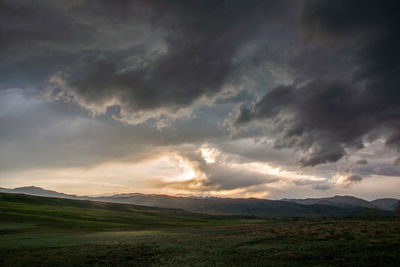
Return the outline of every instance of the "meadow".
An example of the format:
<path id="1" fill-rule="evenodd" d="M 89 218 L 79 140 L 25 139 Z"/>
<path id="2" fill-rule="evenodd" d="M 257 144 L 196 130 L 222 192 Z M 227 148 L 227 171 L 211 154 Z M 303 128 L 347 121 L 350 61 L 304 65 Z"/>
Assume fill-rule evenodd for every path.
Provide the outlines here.
<path id="1" fill-rule="evenodd" d="M 393 218 L 366 219 L 352 218 L 333 219 L 321 218 L 251 219 L 200 215 L 179 210 L 142 207 L 138 206 L 7 194 L 0 194 L 0 266 L 240 266 L 400 266 L 400 221 Z"/>

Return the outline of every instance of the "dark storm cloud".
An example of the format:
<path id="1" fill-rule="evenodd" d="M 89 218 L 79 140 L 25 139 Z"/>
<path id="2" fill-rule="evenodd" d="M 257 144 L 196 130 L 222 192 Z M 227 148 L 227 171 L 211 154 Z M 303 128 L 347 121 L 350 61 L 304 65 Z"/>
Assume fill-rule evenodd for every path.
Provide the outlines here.
<path id="1" fill-rule="evenodd" d="M 241 47 L 258 37 L 272 21 L 277 20 L 290 9 L 289 1 L 157 1 L 146 1 L 136 0 L 132 1 L 80 1 L 64 5 L 60 2 L 44 1 L 1 1 L 1 15 L 0 34 L 2 42 L 1 47 L 1 56 L 6 59 L 0 64 L 2 87 L 43 87 L 51 76 L 57 75 L 58 79 L 47 94 L 61 100 L 78 102 L 89 109 L 95 106 L 119 105 L 127 112 L 134 112 L 138 110 L 150 110 L 163 107 L 178 108 L 186 106 L 203 96 L 212 96 L 219 92 L 225 84 L 233 81 L 241 63 L 233 60 Z"/>
<path id="2" fill-rule="evenodd" d="M 91 34 L 86 26 L 75 21 L 67 13 L 53 6 L 41 1 L 12 1 L 2 0 L 0 3 L 0 56 L 2 59 L 0 63 L 0 89 L 7 88 L 26 87 L 30 88 L 44 86 L 50 76 L 53 75 L 55 70 L 62 68 L 64 64 L 71 64 L 72 62 L 68 50 L 61 54 L 60 49 L 79 44 L 84 43 L 90 38 Z"/>
<path id="3" fill-rule="evenodd" d="M 305 166 L 338 161 L 351 150 L 363 148 L 363 138 L 371 132 L 384 129 L 389 135 L 386 145 L 399 149 L 400 123 L 400 83 L 398 78 L 400 74 L 399 52 L 400 42 L 400 18 L 398 14 L 400 7 L 399 1 L 342 1 L 305 1 L 302 10 L 301 22 L 303 41 L 294 50 L 289 61 L 296 80 L 292 85 L 280 86 L 265 94 L 263 98 L 252 107 L 242 107 L 235 124 L 239 126 L 254 120 L 262 121 L 267 120 L 274 125 L 276 135 L 279 137 L 276 145 L 302 149 L 307 154 L 300 162 Z"/>

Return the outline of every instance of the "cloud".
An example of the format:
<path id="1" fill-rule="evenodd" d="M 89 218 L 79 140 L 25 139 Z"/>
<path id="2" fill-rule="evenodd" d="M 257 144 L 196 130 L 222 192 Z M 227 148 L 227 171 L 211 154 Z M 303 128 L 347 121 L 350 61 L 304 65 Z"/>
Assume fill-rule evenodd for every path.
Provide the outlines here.
<path id="1" fill-rule="evenodd" d="M 363 179 L 359 174 L 347 173 L 337 173 L 333 178 L 336 184 L 343 187 L 344 188 L 349 188 L 356 183 L 360 183 Z"/>
<path id="2" fill-rule="evenodd" d="M 248 154 L 251 150 L 247 151 L 243 154 L 238 153 L 236 149 L 230 150 L 225 150 L 229 145 L 211 144 L 210 143 L 196 148 L 192 146 L 181 146 L 180 154 L 195 172 L 194 178 L 189 180 L 168 182 L 160 181 L 156 181 L 156 186 L 170 188 L 187 192 L 193 192 L 205 194 L 216 194 L 235 195 L 240 194 L 263 193 L 265 197 L 273 192 L 283 190 L 287 186 L 301 186 L 305 185 L 322 186 L 331 186 L 327 183 L 325 178 L 299 172 L 298 170 L 287 170 L 279 164 L 274 166 L 274 160 L 262 162 L 252 159 Z M 239 148 L 250 140 L 238 140 Z M 272 153 L 271 160 L 276 156 Z"/>
<path id="3" fill-rule="evenodd" d="M 361 159 L 357 161 L 354 163 L 361 165 L 367 165 L 368 163 L 369 162 L 365 159 Z"/>
<path id="4" fill-rule="evenodd" d="M 397 1 L 386 1 L 382 5 L 372 1 L 337 1 L 333 4 L 329 1 L 306 1 L 302 7 L 301 24 L 304 41 L 295 48 L 289 61 L 296 79 L 292 84 L 278 86 L 268 92 L 253 106 L 243 106 L 235 121 L 236 127 L 241 127 L 255 121 L 268 121 L 277 137 L 277 146 L 290 147 L 302 150 L 306 154 L 300 163 L 305 166 L 310 166 L 337 161 L 352 151 L 362 148 L 365 137 L 373 132 L 379 132 L 388 139 L 387 145 L 394 148 L 398 147 L 397 137 L 400 131 L 400 102 L 398 74 L 400 70 L 400 64 L 396 59 L 399 52 L 397 48 L 400 44 L 399 31 L 400 22 L 397 12 L 400 6 Z"/>
<path id="5" fill-rule="evenodd" d="M 314 189 L 322 191 L 326 191 L 332 189 L 332 185 L 326 184 L 318 184 L 320 185 L 316 185 L 315 184 Z"/>
<path id="6" fill-rule="evenodd" d="M 208 180 L 204 181 L 204 185 L 207 189 L 207 187 L 215 188 L 218 190 L 228 190 L 240 188 L 245 188 L 250 187 L 256 185 L 260 185 L 274 182 L 278 181 L 278 178 L 272 175 L 268 175 L 244 169 L 233 168 L 229 166 L 225 166 L 221 164 L 211 164 L 203 165 L 203 164 L 198 168 L 207 176 Z"/>
<path id="7" fill-rule="evenodd" d="M 95 118 L 89 117 L 85 113 L 76 107 L 42 98 L 33 91 L 18 89 L 0 90 L 0 128 L 2 135 L 0 142 L 0 150 L 8 153 L 0 153 L 0 167 L 2 171 L 6 171 L 35 168 L 65 168 L 97 165 L 107 161 L 134 162 L 141 162 L 175 149 L 174 148 L 186 143 L 192 144 L 201 143 L 206 139 L 215 140 L 221 140 L 223 136 L 216 126 L 224 113 L 217 107 L 210 110 L 198 110 L 197 117 L 190 120 L 177 120 L 172 126 L 160 131 L 154 129 L 152 123 L 144 123 L 140 125 L 124 125 L 113 120 L 107 115 Z"/>
<path id="8" fill-rule="evenodd" d="M 350 187 L 352 184 L 357 183 L 362 181 L 363 179 L 360 175 L 354 174 L 347 176 L 344 182 L 345 182 L 345 187 Z"/>
<path id="9" fill-rule="evenodd" d="M 209 160 L 211 156 L 203 152 L 201 147 L 198 152 L 194 153 L 190 152 L 183 152 L 182 154 L 191 164 L 196 171 L 197 177 L 193 182 L 202 184 L 199 188 L 204 191 L 210 191 L 231 190 L 241 188 L 247 188 L 252 186 L 266 184 L 278 181 L 278 177 L 271 174 L 268 174 L 253 170 L 251 170 L 240 164 L 235 164 L 228 159 L 222 154 L 220 154 L 215 151 L 211 161 Z"/>
<path id="10" fill-rule="evenodd" d="M 2 1 L 0 34 L 3 39 L 1 52 L 2 88 L 23 87 L 46 88 L 43 92 L 47 96 L 57 100 L 75 103 L 96 115 L 106 113 L 107 109 L 116 106 L 114 118 L 133 124 L 140 123 L 152 118 L 160 119 L 190 116 L 194 108 L 189 106 L 206 104 L 227 86 L 234 87 L 242 74 L 242 65 L 251 66 L 248 62 L 252 62 L 257 55 L 247 53 L 247 57 L 240 57 L 242 49 L 266 31 L 271 24 L 292 9 L 287 1 L 254 1 L 247 3 L 240 1 L 182 1 L 167 3 L 157 0 L 148 1 L 136 0 L 134 1 L 76 1 L 67 5 L 61 2 L 39 1 L 34 5 L 27 1 Z"/>

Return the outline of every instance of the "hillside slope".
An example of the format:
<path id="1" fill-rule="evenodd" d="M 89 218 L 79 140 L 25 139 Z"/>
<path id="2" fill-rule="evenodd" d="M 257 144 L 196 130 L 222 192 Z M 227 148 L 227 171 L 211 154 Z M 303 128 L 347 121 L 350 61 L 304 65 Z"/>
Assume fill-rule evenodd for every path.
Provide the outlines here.
<path id="1" fill-rule="evenodd" d="M 180 210 L 155 208 L 131 205 L 80 200 L 75 200 L 24 195 L 18 194 L 0 193 L 0 221 L 5 222 L 27 222 L 46 227 L 70 229 L 91 229 L 95 230 L 112 228 L 113 229 L 119 228 L 123 229 L 132 228 L 137 229 L 159 227 L 189 226 L 215 224 L 223 224 L 231 222 L 227 219 L 201 216 Z"/>
<path id="2" fill-rule="evenodd" d="M 70 195 L 31 186 L 11 189 L 0 188 L 0 192 L 24 194 L 65 199 L 85 200 L 89 200 L 101 202 L 126 204 L 173 209 L 179 209 L 189 212 L 205 214 L 252 217 L 263 218 L 268 217 L 291 216 L 359 216 L 364 208 L 376 208 L 381 210 L 383 215 L 392 215 L 399 200 L 394 199 L 379 199 L 372 202 L 350 196 L 337 196 L 326 198 L 290 199 L 274 200 L 251 198 L 229 198 L 207 197 L 179 197 L 164 195 L 132 193 L 134 194 L 120 194 L 109 196 L 94 197 Z"/>

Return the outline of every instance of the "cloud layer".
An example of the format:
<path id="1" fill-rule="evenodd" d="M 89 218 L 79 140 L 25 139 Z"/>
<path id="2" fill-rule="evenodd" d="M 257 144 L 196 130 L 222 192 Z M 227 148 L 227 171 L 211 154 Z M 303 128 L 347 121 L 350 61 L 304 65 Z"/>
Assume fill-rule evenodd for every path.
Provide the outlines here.
<path id="1" fill-rule="evenodd" d="M 129 123 L 142 122 L 153 117 L 169 116 L 173 118 L 177 111 L 184 113 L 183 108 L 191 105 L 203 97 L 209 99 L 221 92 L 225 86 L 235 87 L 243 74 L 240 66 L 256 59 L 251 56 L 239 57 L 241 49 L 264 33 L 267 28 L 287 13 L 288 4 L 280 1 L 254 1 L 247 3 L 240 1 L 175 1 L 167 3 L 155 0 L 151 1 L 134 1 L 82 1 L 66 4 L 40 1 L 36 4 L 22 1 L 2 1 L 2 17 L 4 21 L 0 33 L 5 41 L 1 44 L 5 60 L 0 67 L 3 71 L 2 79 L 4 86 L 23 86 L 40 88 L 47 84 L 44 94 L 55 99 L 78 104 L 95 114 L 104 113 L 112 108 L 115 118 L 123 119 Z"/>
<path id="2" fill-rule="evenodd" d="M 27 177 L 48 177 L 42 181 L 50 184 L 52 173 L 64 182 L 66 173 L 81 177 L 85 184 L 94 183 L 95 176 L 125 168 L 120 179 L 110 174 L 98 179 L 98 183 L 125 187 L 137 184 L 141 190 L 204 194 L 269 197 L 330 194 L 350 191 L 371 196 L 370 185 L 389 178 L 391 186 L 400 174 L 400 98 L 399 89 L 400 5 L 398 1 L 312 0 L 307 1 L 177 0 L 88 1 L 2 0 L 0 8 L 0 185 L 16 184 L 13 179 L 31 185 Z"/>
<path id="3" fill-rule="evenodd" d="M 398 61 L 399 52 L 397 48 L 400 44 L 399 31 L 400 20 L 397 14 L 400 5 L 395 1 L 385 1 L 381 4 L 371 1 L 334 1 L 306 1 L 303 6 L 300 23 L 303 40 L 290 58 L 288 63 L 296 75 L 295 83 L 288 85 L 280 85 L 268 92 L 252 107 L 243 106 L 235 122 L 237 127 L 255 120 L 267 120 L 274 124 L 274 130 L 280 132 L 277 145 L 296 147 L 309 152 L 307 156 L 300 161 L 304 166 L 314 166 L 318 164 L 338 161 L 351 150 L 363 148 L 363 138 L 375 138 L 383 134 L 388 136 L 387 145 L 398 148 L 400 108 L 399 81 L 400 65 Z"/>

